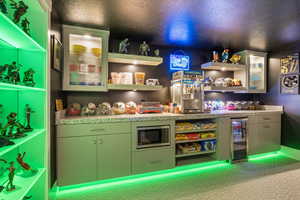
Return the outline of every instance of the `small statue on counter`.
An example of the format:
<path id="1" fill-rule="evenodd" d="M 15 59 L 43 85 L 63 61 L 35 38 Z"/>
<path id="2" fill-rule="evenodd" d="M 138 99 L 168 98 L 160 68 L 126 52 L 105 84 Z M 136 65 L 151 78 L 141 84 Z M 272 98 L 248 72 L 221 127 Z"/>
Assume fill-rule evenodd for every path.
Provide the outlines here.
<path id="1" fill-rule="evenodd" d="M 14 21 L 15 23 L 19 23 L 21 19 L 22 16 L 25 15 L 29 7 L 23 2 L 25 1 L 19 1 L 18 3 L 13 0 L 10 0 L 11 3 L 10 4 L 13 10 L 14 8 L 14 11 L 15 9 L 13 17 L 14 16 L 13 22 Z"/>
<path id="2" fill-rule="evenodd" d="M 30 24 L 29 20 L 25 17 L 21 22 L 21 26 L 23 31 L 30 36 L 30 26 L 29 28 Z"/>
<path id="3" fill-rule="evenodd" d="M 6 136 L 8 130 L 8 137 L 11 138 L 18 138 L 23 137 L 25 136 L 24 131 L 24 126 L 22 124 L 21 125 L 17 119 L 17 113 L 13 112 L 11 112 L 7 117 L 7 124 L 3 127 L 1 132 L 2 136 Z M 15 131 L 17 132 L 13 133 L 15 129 L 17 130 Z"/>
<path id="4" fill-rule="evenodd" d="M 216 62 L 220 61 L 219 60 L 219 55 L 217 51 L 213 51 L 213 60 L 211 61 Z"/>
<path id="5" fill-rule="evenodd" d="M 34 75 L 35 71 L 31 68 L 26 71 L 24 73 L 23 81 L 24 85 L 28 86 L 33 87 L 35 86 Z"/>
<path id="6" fill-rule="evenodd" d="M 222 57 L 222 62 L 225 63 L 227 63 L 229 58 L 229 49 L 224 49 L 223 54 L 222 52 L 222 56 L 221 59 Z"/>
<path id="7" fill-rule="evenodd" d="M 148 52 L 150 52 L 150 48 L 148 44 L 147 45 L 146 41 L 143 41 L 142 45 L 141 43 L 139 49 L 139 54 L 141 55 L 148 56 Z"/>
<path id="8" fill-rule="evenodd" d="M 6 0 L 0 0 L 0 9 L 2 13 L 7 14 L 8 13 L 6 4 Z"/>
<path id="9" fill-rule="evenodd" d="M 123 53 L 127 54 L 128 53 L 128 49 L 126 48 L 131 44 L 127 41 L 129 41 L 128 38 L 126 38 L 120 42 L 119 45 L 119 53 Z"/>
<path id="10" fill-rule="evenodd" d="M 160 55 L 160 50 L 159 49 L 155 49 L 154 51 L 154 55 L 157 57 L 161 56 Z"/>
<path id="11" fill-rule="evenodd" d="M 240 60 L 241 60 L 241 56 L 237 54 L 234 54 L 230 59 L 230 61 L 234 64 L 239 64 Z"/>
<path id="12" fill-rule="evenodd" d="M 14 180 L 16 168 L 14 166 L 14 162 L 12 162 L 14 161 L 10 162 L 10 167 L 6 169 L 9 171 L 8 178 L 8 182 L 6 186 L 6 191 L 12 191 L 16 188 L 14 184 Z"/>
<path id="13" fill-rule="evenodd" d="M 24 131 L 28 132 L 33 130 L 33 129 L 30 124 L 31 114 L 34 113 L 34 112 L 29 105 L 30 104 L 26 104 L 25 107 L 26 123 L 26 127 L 25 125 Z"/>

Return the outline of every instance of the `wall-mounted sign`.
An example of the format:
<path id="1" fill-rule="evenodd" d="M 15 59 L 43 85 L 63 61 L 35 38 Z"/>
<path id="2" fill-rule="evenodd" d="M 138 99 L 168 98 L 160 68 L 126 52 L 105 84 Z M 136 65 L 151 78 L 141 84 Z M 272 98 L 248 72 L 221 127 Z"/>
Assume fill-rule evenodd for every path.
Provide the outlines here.
<path id="1" fill-rule="evenodd" d="M 170 70 L 189 70 L 190 66 L 190 60 L 189 56 L 185 55 L 171 54 L 170 57 Z"/>
<path id="2" fill-rule="evenodd" d="M 281 74 L 285 74 L 298 73 L 300 72 L 299 69 L 299 53 L 294 53 L 296 54 L 289 55 L 285 57 L 281 58 L 280 63 L 281 70 Z"/>

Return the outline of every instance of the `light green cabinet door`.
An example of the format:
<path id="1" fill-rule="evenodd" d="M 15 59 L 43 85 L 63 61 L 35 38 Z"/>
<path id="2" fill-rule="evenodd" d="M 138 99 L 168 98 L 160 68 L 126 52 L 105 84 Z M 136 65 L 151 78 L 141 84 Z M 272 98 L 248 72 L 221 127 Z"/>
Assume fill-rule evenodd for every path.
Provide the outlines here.
<path id="1" fill-rule="evenodd" d="M 231 158 L 231 119 L 229 118 L 221 118 L 218 120 L 217 139 L 217 143 L 216 156 L 217 160 L 230 160 Z"/>
<path id="2" fill-rule="evenodd" d="M 96 180 L 96 164 L 97 136 L 88 136 L 86 137 L 81 137 L 59 138 L 57 140 L 57 160 L 58 184 L 59 186 L 76 184 L 88 182 Z"/>
<path id="3" fill-rule="evenodd" d="M 126 176 L 131 174 L 131 134 L 114 134 L 108 135 L 98 136 L 97 157 L 97 175 L 98 179 L 105 179 L 109 178 Z"/>

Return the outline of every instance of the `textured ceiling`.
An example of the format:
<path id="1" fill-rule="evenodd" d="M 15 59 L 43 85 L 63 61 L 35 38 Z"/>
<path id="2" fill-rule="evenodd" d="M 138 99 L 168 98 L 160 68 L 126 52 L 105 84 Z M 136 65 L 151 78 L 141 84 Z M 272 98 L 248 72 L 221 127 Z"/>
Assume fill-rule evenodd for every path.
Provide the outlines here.
<path id="1" fill-rule="evenodd" d="M 58 13 L 63 23 L 83 25 L 99 28 L 109 29 L 112 36 L 116 38 L 129 37 L 133 40 L 139 40 L 143 39 L 147 40 L 153 44 L 162 45 L 187 46 L 208 49 L 219 47 L 226 47 L 240 49 L 255 49 L 268 51 L 277 50 L 296 43 L 300 41 L 300 0 L 193 0 L 54 0 L 54 8 Z"/>

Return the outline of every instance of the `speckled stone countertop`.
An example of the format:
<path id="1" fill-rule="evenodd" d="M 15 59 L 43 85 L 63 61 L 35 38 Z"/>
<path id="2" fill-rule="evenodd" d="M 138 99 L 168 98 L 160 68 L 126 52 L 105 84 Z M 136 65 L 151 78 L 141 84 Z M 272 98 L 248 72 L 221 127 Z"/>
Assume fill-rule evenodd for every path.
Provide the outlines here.
<path id="1" fill-rule="evenodd" d="M 127 114 L 121 115 L 97 116 L 88 116 L 68 117 L 64 117 L 56 120 L 56 125 L 81 124 L 97 123 L 118 122 L 132 121 L 136 121 L 167 120 L 177 120 L 192 119 L 215 118 L 229 116 L 235 117 L 253 115 L 260 113 L 279 112 L 283 112 L 282 106 L 264 106 L 262 110 L 257 110 L 249 111 L 251 110 L 235 111 L 218 111 L 209 113 L 189 114 L 175 114 L 171 113 L 151 114 L 135 114 L 131 115 Z"/>

